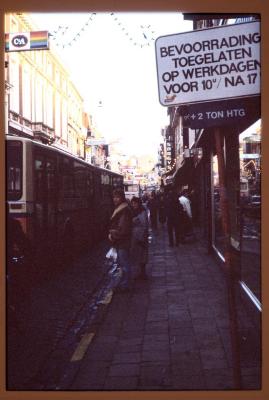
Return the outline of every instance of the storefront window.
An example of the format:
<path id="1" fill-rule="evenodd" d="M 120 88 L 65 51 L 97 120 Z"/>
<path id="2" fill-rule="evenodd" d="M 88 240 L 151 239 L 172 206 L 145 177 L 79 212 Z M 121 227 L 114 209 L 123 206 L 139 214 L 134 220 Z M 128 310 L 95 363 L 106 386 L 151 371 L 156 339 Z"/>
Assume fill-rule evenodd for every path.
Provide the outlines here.
<path id="1" fill-rule="evenodd" d="M 216 154 L 213 158 L 213 166 L 212 170 L 213 176 L 212 175 L 213 183 L 213 225 L 212 229 L 213 235 L 213 244 L 216 250 L 224 257 L 224 235 L 223 231 L 222 222 L 220 202 L 220 192 L 219 181 L 218 162 Z"/>
<path id="2" fill-rule="evenodd" d="M 258 299 L 261 300 L 261 283 L 260 279 L 261 273 L 261 199 L 261 138 L 260 121 L 259 121 L 240 134 L 239 139 L 240 173 L 240 198 L 241 220 L 241 279 Z"/>

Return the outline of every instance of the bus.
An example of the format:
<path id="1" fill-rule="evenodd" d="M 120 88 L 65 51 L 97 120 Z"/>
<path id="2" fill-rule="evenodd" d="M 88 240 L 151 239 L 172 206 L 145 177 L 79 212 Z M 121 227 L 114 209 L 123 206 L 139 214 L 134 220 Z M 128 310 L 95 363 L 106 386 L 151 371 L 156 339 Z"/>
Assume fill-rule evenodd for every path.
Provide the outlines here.
<path id="1" fill-rule="evenodd" d="M 124 191 L 126 199 L 130 200 L 134 197 L 140 197 L 141 195 L 141 189 L 139 183 L 137 183 L 131 180 L 124 180 Z"/>
<path id="2" fill-rule="evenodd" d="M 113 188 L 119 187 L 123 188 L 123 176 L 112 171 L 94 166 L 77 157 L 50 145 L 46 145 L 23 137 L 7 135 L 6 140 L 6 208 L 7 244 L 8 260 L 17 250 L 19 239 L 15 237 L 20 232 L 24 236 L 34 258 L 39 263 L 43 261 L 55 263 L 57 261 L 69 261 L 76 252 L 89 248 L 95 242 L 104 238 L 113 209 L 112 192 Z"/>
<path id="3" fill-rule="evenodd" d="M 241 175 L 240 180 L 240 196 L 245 199 L 248 199 L 249 197 L 249 186 L 248 179 L 246 177 L 242 177 Z"/>

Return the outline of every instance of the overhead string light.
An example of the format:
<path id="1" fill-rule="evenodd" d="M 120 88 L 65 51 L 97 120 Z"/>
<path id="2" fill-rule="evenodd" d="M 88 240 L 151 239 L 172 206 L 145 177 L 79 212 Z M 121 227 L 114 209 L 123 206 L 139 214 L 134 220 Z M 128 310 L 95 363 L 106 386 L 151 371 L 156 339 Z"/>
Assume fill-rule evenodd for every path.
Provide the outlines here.
<path id="1" fill-rule="evenodd" d="M 64 27 L 60 26 L 56 29 L 58 30 L 53 31 L 52 38 L 52 39 L 56 41 L 56 46 L 59 46 L 63 48 L 70 46 L 79 39 L 81 35 L 87 28 L 96 15 L 96 13 L 94 12 L 92 13 L 91 13 L 89 17 L 80 30 L 75 34 L 71 40 L 64 43 L 60 43 L 60 41 L 58 41 L 60 33 L 61 35 L 62 33 L 62 38 L 66 33 L 68 29 L 71 29 L 68 27 Z"/>
<path id="2" fill-rule="evenodd" d="M 57 39 L 57 35 L 61 35 L 60 34 L 64 35 L 69 28 L 68 26 L 63 26 L 59 25 L 57 29 L 53 31 L 53 33 L 51 35 L 53 40 L 56 40 Z"/>
<path id="3" fill-rule="evenodd" d="M 140 25 L 140 29 L 142 30 L 141 34 L 143 38 L 143 42 L 134 39 L 127 29 L 122 23 L 116 15 L 113 12 L 109 14 L 113 19 L 116 25 L 117 24 L 120 28 L 121 26 L 121 31 L 125 32 L 125 36 L 129 36 L 129 40 L 134 46 L 138 46 L 142 48 L 146 46 L 150 46 L 151 41 L 155 40 L 154 36 L 153 36 L 155 32 L 151 29 L 151 25 L 147 25 L 147 26 Z"/>
<path id="4" fill-rule="evenodd" d="M 151 25 L 144 26 L 140 25 L 142 41 L 134 38 L 130 33 L 126 27 L 122 23 L 116 15 L 113 12 L 109 14 L 113 19 L 115 23 L 118 27 L 134 46 L 140 47 L 142 48 L 146 46 L 150 46 L 151 42 L 156 40 L 154 36 L 155 32 L 152 30 Z M 63 43 L 63 39 L 69 29 L 70 33 L 70 27 L 66 26 L 60 26 L 55 30 L 51 34 L 52 38 L 55 42 L 55 45 L 64 48 L 68 46 L 72 46 L 76 42 L 78 41 L 80 37 L 94 19 L 97 13 L 92 12 L 89 17 L 80 30 L 74 35 L 72 39 Z"/>

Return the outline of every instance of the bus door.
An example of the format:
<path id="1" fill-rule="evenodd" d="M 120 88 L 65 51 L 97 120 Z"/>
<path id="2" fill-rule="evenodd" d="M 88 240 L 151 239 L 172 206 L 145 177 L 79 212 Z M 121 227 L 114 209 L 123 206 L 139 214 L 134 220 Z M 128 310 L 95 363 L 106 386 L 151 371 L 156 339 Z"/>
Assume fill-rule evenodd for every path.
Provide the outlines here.
<path id="1" fill-rule="evenodd" d="M 42 256 L 49 253 L 51 254 L 57 241 L 57 214 L 56 210 L 57 200 L 56 169 L 56 158 L 46 152 L 36 152 L 34 159 L 34 177 L 35 199 L 35 231 L 36 249 L 40 250 Z"/>

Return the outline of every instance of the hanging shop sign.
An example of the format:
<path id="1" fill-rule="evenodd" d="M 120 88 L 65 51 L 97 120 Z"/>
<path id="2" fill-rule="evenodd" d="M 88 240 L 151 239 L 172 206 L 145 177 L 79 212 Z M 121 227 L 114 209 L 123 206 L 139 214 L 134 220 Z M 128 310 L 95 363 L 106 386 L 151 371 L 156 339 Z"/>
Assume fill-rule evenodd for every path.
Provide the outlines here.
<path id="1" fill-rule="evenodd" d="M 249 126 L 260 118 L 261 114 L 260 96 L 253 96 L 253 97 L 237 99 L 226 100 L 211 102 L 210 103 L 206 102 L 197 104 L 192 104 L 180 107 L 179 112 L 182 117 L 183 122 L 183 126 L 195 129 L 218 126 L 229 126 L 234 125 L 239 127 Z"/>
<path id="2" fill-rule="evenodd" d="M 5 51 L 8 52 L 16 51 L 39 50 L 44 50 L 49 49 L 49 31 L 32 31 L 34 32 L 12 33 L 5 34 Z"/>
<path id="3" fill-rule="evenodd" d="M 105 145 L 106 142 L 104 138 L 88 138 L 86 141 L 86 145 L 89 146 L 98 146 Z"/>
<path id="4" fill-rule="evenodd" d="M 255 21 L 246 23 L 235 24 L 165 36 L 157 37 L 155 44 L 159 97 L 161 104 L 165 106 L 211 101 L 257 95 L 260 94 L 260 23 Z"/>

